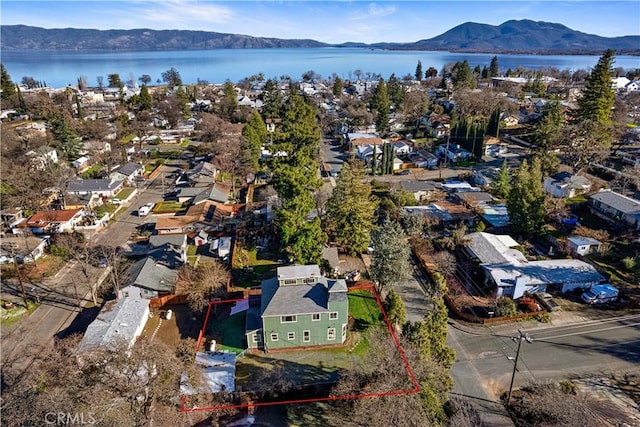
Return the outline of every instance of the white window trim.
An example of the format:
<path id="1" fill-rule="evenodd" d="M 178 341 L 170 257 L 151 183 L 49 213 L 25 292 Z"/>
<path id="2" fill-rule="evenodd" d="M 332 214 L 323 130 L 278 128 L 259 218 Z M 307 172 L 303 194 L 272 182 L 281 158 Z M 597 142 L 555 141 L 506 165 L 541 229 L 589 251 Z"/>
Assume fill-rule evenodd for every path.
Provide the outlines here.
<path id="1" fill-rule="evenodd" d="M 279 339 L 278 333 L 271 333 L 270 336 L 272 342 L 278 341 Z M 274 338 L 275 336 L 275 340 Z"/>
<path id="2" fill-rule="evenodd" d="M 303 342 L 309 342 L 311 341 L 310 336 L 310 330 L 304 330 L 303 333 Z"/>
<path id="3" fill-rule="evenodd" d="M 337 320 L 339 315 L 339 313 L 337 312 L 330 312 L 329 315 L 329 320 Z"/>
<path id="4" fill-rule="evenodd" d="M 288 332 L 287 336 L 287 340 L 291 341 L 294 340 L 295 340 L 295 332 Z"/>
<path id="5" fill-rule="evenodd" d="M 256 344 L 260 342 L 260 336 L 258 334 L 254 334 L 253 336 L 252 334 L 252 341 L 255 345 Z"/>
<path id="6" fill-rule="evenodd" d="M 334 328 L 328 328 L 327 333 L 327 340 L 330 341 L 335 341 L 336 337 L 336 329 Z M 331 337 L 333 334 L 333 338 Z"/>
<path id="7" fill-rule="evenodd" d="M 315 313 L 313 314 L 312 315 L 312 319 L 310 320 L 315 321 L 321 321 L 321 314 L 319 313 Z M 318 318 L 316 319 L 313 317 L 317 316 Z"/>
<path id="8" fill-rule="evenodd" d="M 285 316 L 280 316 L 280 322 L 281 324 L 286 323 L 296 323 L 297 321 L 297 315 L 289 315 Z M 283 320 L 287 317 L 290 317 L 294 319 L 292 320 Z"/>

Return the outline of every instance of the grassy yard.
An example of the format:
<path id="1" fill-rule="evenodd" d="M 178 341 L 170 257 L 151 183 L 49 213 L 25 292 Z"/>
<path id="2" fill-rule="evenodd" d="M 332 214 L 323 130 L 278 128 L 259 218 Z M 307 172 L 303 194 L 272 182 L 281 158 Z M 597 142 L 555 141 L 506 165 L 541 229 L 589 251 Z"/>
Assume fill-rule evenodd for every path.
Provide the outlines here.
<path id="1" fill-rule="evenodd" d="M 154 213 L 168 213 L 177 212 L 183 209 L 184 207 L 183 203 L 172 201 L 164 201 L 158 203 L 154 209 L 153 208 Z"/>
<path id="2" fill-rule="evenodd" d="M 180 147 L 183 148 L 184 148 L 188 147 L 191 142 L 189 139 L 187 139 L 183 140 L 180 144 Z"/>
<path id="3" fill-rule="evenodd" d="M 354 329 L 359 330 L 363 330 L 371 326 L 382 323 L 382 314 L 375 298 L 372 293 L 366 290 L 355 290 L 348 293 L 349 313 L 353 318 L 355 322 Z"/>
<path id="4" fill-rule="evenodd" d="M 279 254 L 263 251 L 258 251 L 256 248 L 250 249 L 239 247 L 236 251 L 236 259 L 233 260 L 233 269 L 236 280 L 236 285 L 242 287 L 248 287 L 259 286 L 263 278 L 273 272 L 281 264 L 277 261 Z"/>
<path id="5" fill-rule="evenodd" d="M 97 178 L 100 174 L 103 167 L 101 164 L 96 164 L 86 169 L 83 173 L 82 171 L 81 177 L 84 179 L 92 179 Z"/>
<path id="6" fill-rule="evenodd" d="M 6 328 L 14 324 L 37 309 L 39 304 L 29 302 L 27 309 L 22 305 L 16 305 L 12 308 L 6 309 L 0 305 L 0 323 L 2 328 Z"/>
<path id="7" fill-rule="evenodd" d="M 112 204 L 109 203 L 101 206 L 97 206 L 94 210 L 95 213 L 98 218 L 101 218 L 107 213 L 111 214 L 117 210 L 119 206 Z"/>
<path id="8" fill-rule="evenodd" d="M 244 342 L 244 336 L 246 320 L 246 311 L 230 316 L 223 316 L 220 318 L 215 318 L 213 311 L 216 307 L 215 305 L 212 309 L 212 314 L 207 325 L 205 336 L 216 340 L 218 349 L 226 350 L 239 353 L 245 350 Z M 221 310 L 220 305 L 216 309 Z"/>
<path id="9" fill-rule="evenodd" d="M 122 200 L 126 200 L 135 190 L 135 188 L 124 188 L 113 197 Z"/>
<path id="10" fill-rule="evenodd" d="M 148 164 L 144 166 L 144 172 L 147 174 L 151 174 L 157 167 L 157 165 L 153 164 Z"/>

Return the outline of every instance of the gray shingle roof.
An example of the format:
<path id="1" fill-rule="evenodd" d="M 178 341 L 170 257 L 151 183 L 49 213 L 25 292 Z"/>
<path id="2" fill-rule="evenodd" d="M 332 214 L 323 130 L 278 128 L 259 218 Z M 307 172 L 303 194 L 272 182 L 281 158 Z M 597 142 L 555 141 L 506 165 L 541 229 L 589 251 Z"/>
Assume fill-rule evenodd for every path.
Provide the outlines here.
<path id="1" fill-rule="evenodd" d="M 472 251 L 482 264 L 497 264 L 510 263 L 519 264 L 526 261 L 526 257 L 522 253 L 515 249 L 510 249 L 518 244 L 509 235 L 497 235 L 481 232 L 467 234 L 466 239 L 468 239 L 467 248 Z"/>
<path id="2" fill-rule="evenodd" d="M 401 181 L 401 186 L 404 190 L 409 192 L 426 191 L 433 191 L 437 190 L 441 188 L 441 184 L 431 181 L 423 181 L 410 180 L 406 181 Z"/>
<path id="3" fill-rule="evenodd" d="M 133 174 L 137 171 L 141 169 L 141 165 L 133 162 L 129 162 L 117 169 L 117 172 L 127 176 L 131 176 Z"/>
<path id="4" fill-rule="evenodd" d="M 273 292 L 273 296 L 263 311 L 262 316 L 274 316 L 304 314 L 315 313 L 328 312 L 328 293 L 324 284 L 320 283 L 304 285 L 278 286 L 275 282 L 277 289 Z M 267 286 L 274 286 L 270 282 Z M 265 284 L 263 284 L 263 293 L 265 288 Z"/>
<path id="5" fill-rule="evenodd" d="M 109 191 L 114 189 L 118 187 L 122 182 L 121 180 L 101 179 L 77 179 L 69 182 L 68 187 L 68 192 L 80 192 L 103 191 Z"/>
<path id="6" fill-rule="evenodd" d="M 626 214 L 640 214 L 640 201 L 631 198 L 609 190 L 601 191 L 592 195 L 591 198 Z"/>

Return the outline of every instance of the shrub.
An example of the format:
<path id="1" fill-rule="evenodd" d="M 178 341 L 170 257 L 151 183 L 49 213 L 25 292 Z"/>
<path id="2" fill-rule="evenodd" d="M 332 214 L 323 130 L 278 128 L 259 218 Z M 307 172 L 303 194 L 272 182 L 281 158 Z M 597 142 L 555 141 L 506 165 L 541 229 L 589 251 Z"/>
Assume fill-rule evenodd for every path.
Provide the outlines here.
<path id="1" fill-rule="evenodd" d="M 632 270 L 636 265 L 636 259 L 633 257 L 629 256 L 624 258 L 623 257 L 622 262 L 623 266 L 628 270 Z"/>
<path id="2" fill-rule="evenodd" d="M 518 307 L 521 311 L 525 313 L 529 313 L 538 311 L 538 304 L 533 298 L 524 296 L 520 299 L 518 303 Z"/>
<path id="3" fill-rule="evenodd" d="M 539 313 L 541 314 L 537 314 L 535 317 L 536 320 L 542 323 L 551 323 L 551 318 L 549 314 L 547 313 Z"/>
<path id="4" fill-rule="evenodd" d="M 559 384 L 561 391 L 565 394 L 577 395 L 578 388 L 577 384 L 574 383 L 569 381 L 563 381 L 559 383 Z"/>
<path id="5" fill-rule="evenodd" d="M 507 297 L 502 297 L 497 302 L 497 306 L 496 313 L 498 317 L 507 317 L 516 315 L 517 311 L 515 303 L 511 298 Z"/>

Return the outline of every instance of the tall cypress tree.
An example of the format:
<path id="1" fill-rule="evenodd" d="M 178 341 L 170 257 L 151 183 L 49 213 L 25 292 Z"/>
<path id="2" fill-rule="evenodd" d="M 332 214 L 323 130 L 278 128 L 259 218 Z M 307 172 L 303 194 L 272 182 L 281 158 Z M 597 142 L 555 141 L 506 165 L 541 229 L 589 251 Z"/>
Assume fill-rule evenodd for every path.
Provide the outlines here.
<path id="1" fill-rule="evenodd" d="M 612 124 L 612 109 L 614 105 L 615 97 L 615 93 L 612 84 L 613 68 L 613 64 L 615 60 L 615 50 L 609 49 L 603 54 L 587 79 L 586 87 L 582 95 L 578 101 L 578 108 L 576 114 L 578 121 L 590 120 L 601 124 L 607 126 Z"/>
<path id="2" fill-rule="evenodd" d="M 415 72 L 415 76 L 416 80 L 421 81 L 423 78 L 423 71 L 422 64 L 420 60 L 418 60 Z"/>
<path id="3" fill-rule="evenodd" d="M 387 86 L 384 79 L 380 78 L 377 86 L 374 92 L 372 102 L 373 109 L 377 110 L 376 129 L 381 135 L 389 130 L 389 118 L 390 104 Z"/>

